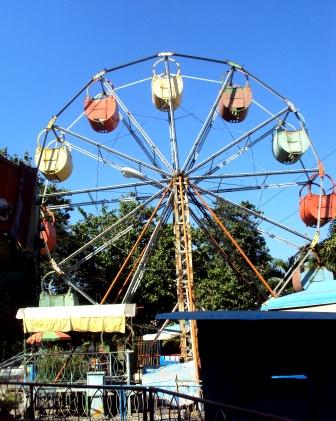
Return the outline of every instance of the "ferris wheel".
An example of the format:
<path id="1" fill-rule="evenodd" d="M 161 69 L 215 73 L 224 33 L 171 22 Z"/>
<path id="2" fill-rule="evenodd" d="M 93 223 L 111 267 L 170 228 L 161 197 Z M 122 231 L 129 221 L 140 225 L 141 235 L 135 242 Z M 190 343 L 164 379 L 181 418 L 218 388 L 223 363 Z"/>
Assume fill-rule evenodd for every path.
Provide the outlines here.
<path id="1" fill-rule="evenodd" d="M 232 61 L 207 58 L 169 52 L 162 52 L 157 54 L 100 71 L 95 75 L 58 111 L 39 135 L 36 153 L 36 164 L 49 183 L 60 183 L 67 189 L 62 192 L 42 194 L 42 201 L 54 196 L 72 198 L 72 206 L 113 206 L 120 201 L 135 200 L 136 204 L 131 211 L 60 262 L 52 261 L 52 272 L 66 274 L 73 260 L 90 245 L 97 244 L 95 254 L 133 228 L 121 229 L 123 223 L 138 214 L 147 206 L 152 206 L 154 210 L 126 259 L 125 266 L 150 224 L 154 226 L 148 242 L 141 252 L 136 265 L 131 272 L 121 299 L 123 303 L 131 302 L 144 274 L 146 266 L 164 225 L 173 220 L 175 243 L 175 262 L 177 301 L 176 307 L 181 311 L 195 311 L 192 235 L 191 224 L 202 225 L 202 217 L 211 218 L 240 254 L 251 270 L 251 275 L 272 296 L 281 294 L 294 272 L 309 256 L 318 240 L 321 227 L 335 217 L 336 207 L 333 182 L 326 174 L 301 113 L 290 100 L 242 66 Z M 271 242 L 277 242 L 283 248 L 304 249 L 276 287 L 272 289 L 217 215 L 212 203 L 220 200 L 259 219 L 258 230 Z M 185 333 L 181 351 L 185 358 L 197 356 L 197 327 L 191 323 L 190 334 Z M 45 253 L 51 256 L 55 241 L 52 221 L 46 222 L 44 238 L 46 243 Z M 242 200 L 251 202 L 256 206 L 252 209 L 242 204 Z M 220 252 L 220 246 L 209 233 L 209 239 Z M 107 300 L 115 279 L 102 300 L 101 305 Z M 68 204 L 49 206 L 49 212 Z M 96 302 L 79 290 L 91 303 Z M 78 289 L 68 278 L 69 285 Z"/>

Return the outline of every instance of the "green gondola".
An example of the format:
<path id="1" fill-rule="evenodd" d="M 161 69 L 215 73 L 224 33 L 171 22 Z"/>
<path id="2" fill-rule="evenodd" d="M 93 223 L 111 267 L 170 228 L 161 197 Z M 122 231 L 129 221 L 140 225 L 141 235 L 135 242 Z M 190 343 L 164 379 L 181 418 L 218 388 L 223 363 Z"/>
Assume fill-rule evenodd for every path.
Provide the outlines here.
<path id="1" fill-rule="evenodd" d="M 298 161 L 301 157 L 307 150 L 310 144 L 310 141 L 307 134 L 304 130 L 296 130 L 292 131 L 281 129 L 276 129 L 273 138 L 273 153 L 275 158 L 280 162 L 284 164 L 292 164 Z"/>

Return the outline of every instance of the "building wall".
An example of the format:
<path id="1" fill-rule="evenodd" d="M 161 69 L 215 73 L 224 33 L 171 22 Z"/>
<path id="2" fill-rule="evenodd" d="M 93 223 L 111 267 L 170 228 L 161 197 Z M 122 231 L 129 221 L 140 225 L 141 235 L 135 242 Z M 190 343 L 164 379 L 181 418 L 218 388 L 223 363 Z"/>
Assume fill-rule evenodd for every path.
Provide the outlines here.
<path id="1" fill-rule="evenodd" d="M 201 357 L 204 398 L 212 400 L 302 420 L 329 420 L 336 419 L 336 353 L 332 344 L 336 325 L 336 320 L 198 320 L 200 357 Z M 299 375 L 306 377 L 302 379 L 290 378 L 272 378 L 272 376 L 288 376 Z M 208 419 L 214 419 L 214 415 L 208 407 Z M 237 420 L 257 419 L 237 416 Z"/>

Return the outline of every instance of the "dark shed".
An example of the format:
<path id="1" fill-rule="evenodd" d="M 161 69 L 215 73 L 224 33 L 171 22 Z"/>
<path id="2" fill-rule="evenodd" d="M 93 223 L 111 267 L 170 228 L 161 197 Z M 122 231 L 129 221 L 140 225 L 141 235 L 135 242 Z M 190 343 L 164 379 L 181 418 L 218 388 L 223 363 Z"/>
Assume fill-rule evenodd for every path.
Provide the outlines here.
<path id="1" fill-rule="evenodd" d="M 187 320 L 197 320 L 204 398 L 220 402 L 300 420 L 329 420 L 336 419 L 336 370 L 335 353 L 333 345 L 333 336 L 336 326 L 336 313 L 293 312 L 287 311 L 266 312 L 256 311 L 205 311 L 201 312 L 166 313 L 158 315 L 156 319 Z M 211 409 L 207 408 L 207 419 L 212 419 Z M 257 419 L 237 416 L 237 420 Z"/>

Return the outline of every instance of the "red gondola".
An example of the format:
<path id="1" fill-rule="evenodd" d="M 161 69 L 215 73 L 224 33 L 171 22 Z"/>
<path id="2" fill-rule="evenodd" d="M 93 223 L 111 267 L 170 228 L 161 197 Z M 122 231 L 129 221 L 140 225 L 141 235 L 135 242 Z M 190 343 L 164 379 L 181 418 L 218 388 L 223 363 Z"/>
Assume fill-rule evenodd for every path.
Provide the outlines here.
<path id="1" fill-rule="evenodd" d="M 57 238 L 55 226 L 55 217 L 53 213 L 49 211 L 46 207 L 42 207 L 42 212 L 44 213 L 45 217 L 42 218 L 41 225 L 41 230 L 40 237 L 44 246 L 40 250 L 41 255 L 47 255 L 47 248 L 51 252 L 55 247 L 57 242 Z"/>
<path id="2" fill-rule="evenodd" d="M 116 100 L 113 96 L 103 95 L 98 98 L 93 98 L 89 96 L 85 97 L 84 108 L 85 114 L 88 119 L 91 126 L 96 132 L 104 133 L 113 131 L 117 126 L 119 122 L 119 117 L 118 106 Z"/>
<path id="3" fill-rule="evenodd" d="M 319 204 L 321 199 L 320 218 L 320 226 L 322 226 L 329 222 L 336 217 L 336 187 L 334 181 L 327 174 L 326 176 L 331 182 L 333 187 L 332 189 L 332 193 L 326 194 L 324 190 L 322 195 L 312 193 L 311 188 L 313 184 L 318 185 L 314 181 L 319 174 L 314 174 L 311 178 L 302 188 L 300 192 L 300 216 L 304 223 L 308 226 L 313 227 L 317 226 L 318 221 L 319 217 Z M 302 191 L 306 186 L 308 190 L 308 194 L 301 198 Z"/>
<path id="4" fill-rule="evenodd" d="M 225 88 L 218 105 L 218 111 L 222 118 L 227 121 L 233 123 L 242 122 L 246 118 L 248 111 L 250 105 L 252 101 L 252 91 L 250 86 L 247 82 L 244 87 L 232 85 Z"/>

